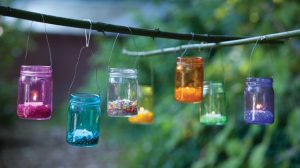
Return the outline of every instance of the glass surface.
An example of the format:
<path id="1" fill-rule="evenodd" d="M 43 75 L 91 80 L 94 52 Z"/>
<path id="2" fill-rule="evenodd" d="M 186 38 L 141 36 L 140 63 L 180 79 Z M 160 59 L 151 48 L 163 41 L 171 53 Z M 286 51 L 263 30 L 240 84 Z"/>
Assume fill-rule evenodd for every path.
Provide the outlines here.
<path id="1" fill-rule="evenodd" d="M 272 86 L 272 82 L 273 82 L 272 78 L 247 78 L 246 80 L 246 84 L 244 92 L 244 119 L 246 123 L 251 124 L 260 124 L 258 125 L 272 124 L 274 121 L 274 91 Z"/>
<path id="2" fill-rule="evenodd" d="M 179 102 L 190 103 L 196 103 L 201 102 L 202 98 L 203 78 L 203 59 L 200 57 L 186 57 L 184 58 L 177 58 L 176 76 L 175 79 L 175 100 Z"/>
<path id="3" fill-rule="evenodd" d="M 69 144 L 77 146 L 92 146 L 97 144 L 100 134 L 100 99 L 99 95 L 82 93 L 78 93 L 76 94 L 71 94 L 68 114 L 68 118 L 67 131 L 66 140 Z"/>
<path id="4" fill-rule="evenodd" d="M 52 112 L 52 74 L 52 70 L 50 66 L 25 66 L 21 66 L 20 77 L 18 83 L 18 95 L 17 112 L 17 116 L 22 119 L 37 120 L 46 120 L 51 118 Z"/>
<path id="5" fill-rule="evenodd" d="M 225 96 L 223 83 L 215 82 L 211 81 L 207 82 L 205 80 L 204 84 L 203 93 L 203 100 L 200 105 L 200 123 L 204 125 L 223 125 L 227 123 L 227 115 L 225 109 Z"/>
<path id="6" fill-rule="evenodd" d="M 109 78 L 108 87 L 107 100 L 108 98 L 107 110 L 108 116 L 115 117 L 128 117 L 132 116 L 137 115 L 138 109 L 138 100 L 137 89 L 138 85 L 137 78 L 137 73 L 136 69 L 125 69 L 111 68 L 109 72 Z"/>
<path id="7" fill-rule="evenodd" d="M 139 86 L 139 92 L 138 96 L 139 102 L 139 107 L 138 114 L 139 115 L 128 118 L 128 121 L 133 124 L 151 124 L 153 121 L 154 116 L 153 111 L 153 90 L 151 86 Z"/>

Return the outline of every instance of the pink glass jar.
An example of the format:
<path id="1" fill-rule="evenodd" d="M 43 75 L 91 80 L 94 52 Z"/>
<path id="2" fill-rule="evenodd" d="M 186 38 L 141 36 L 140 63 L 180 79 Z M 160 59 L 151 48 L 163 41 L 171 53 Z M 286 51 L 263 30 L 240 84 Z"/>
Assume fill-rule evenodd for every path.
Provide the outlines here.
<path id="1" fill-rule="evenodd" d="M 22 119 L 37 120 L 46 120 L 51 118 L 52 112 L 52 92 L 53 88 L 52 75 L 52 70 L 51 66 L 33 66 L 21 65 L 20 76 L 18 84 L 18 99 L 17 112 L 17 116 Z"/>

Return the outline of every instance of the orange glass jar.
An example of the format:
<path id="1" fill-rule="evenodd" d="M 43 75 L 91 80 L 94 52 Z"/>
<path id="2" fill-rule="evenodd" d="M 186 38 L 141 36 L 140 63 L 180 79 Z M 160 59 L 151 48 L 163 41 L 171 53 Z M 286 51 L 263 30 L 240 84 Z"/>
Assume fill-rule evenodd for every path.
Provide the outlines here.
<path id="1" fill-rule="evenodd" d="M 203 66 L 204 60 L 200 57 L 186 57 L 182 58 L 180 57 L 178 58 L 177 59 L 176 74 L 175 81 L 175 100 L 179 102 L 190 103 L 198 103 L 202 101 L 202 93 L 204 76 L 203 71 Z"/>

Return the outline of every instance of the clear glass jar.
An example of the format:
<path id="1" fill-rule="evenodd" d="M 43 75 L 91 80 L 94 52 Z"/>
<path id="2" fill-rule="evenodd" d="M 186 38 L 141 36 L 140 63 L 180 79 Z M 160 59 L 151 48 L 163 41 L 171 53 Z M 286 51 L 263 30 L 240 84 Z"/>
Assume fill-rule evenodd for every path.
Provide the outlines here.
<path id="1" fill-rule="evenodd" d="M 139 115 L 128 118 L 128 121 L 133 124 L 151 124 L 153 121 L 154 116 L 153 111 L 153 90 L 151 86 L 143 85 L 145 86 L 139 86 L 139 92 L 138 96 L 139 102 L 139 107 L 138 114 Z"/>
<path id="2" fill-rule="evenodd" d="M 244 94 L 244 119 L 246 123 L 251 124 L 261 124 L 259 125 L 272 124 L 274 121 L 274 92 L 272 84 L 273 84 L 273 79 L 271 78 L 247 78 L 246 80 Z"/>
<path id="3" fill-rule="evenodd" d="M 68 113 L 68 117 L 67 130 L 66 140 L 69 144 L 77 146 L 92 146 L 97 144 L 100 134 L 100 115 L 101 117 L 100 108 L 100 97 L 95 94 L 80 93 L 70 94 L 70 101 Z"/>
<path id="4" fill-rule="evenodd" d="M 22 119 L 37 120 L 47 120 L 51 118 L 52 112 L 52 95 L 53 93 L 52 70 L 51 66 L 33 66 L 21 65 L 20 76 L 18 84 L 18 93 L 17 112 L 17 116 Z"/>
<path id="5" fill-rule="evenodd" d="M 179 102 L 190 103 L 198 103 L 202 101 L 203 75 L 203 64 L 204 60 L 200 57 L 186 57 L 182 58 L 180 56 L 177 60 L 176 74 L 175 83 L 175 100 Z"/>
<path id="6" fill-rule="evenodd" d="M 138 97 L 137 90 L 138 86 L 137 75 L 137 71 L 138 70 L 134 69 L 109 68 L 109 80 L 108 84 L 107 101 L 107 110 L 108 116 L 113 117 L 129 117 L 137 115 L 138 111 Z"/>
<path id="7" fill-rule="evenodd" d="M 200 105 L 200 123 L 204 125 L 222 125 L 226 124 L 227 120 L 227 116 L 225 106 L 225 98 L 224 87 L 223 83 L 210 81 L 206 81 L 204 82 L 203 93 L 203 100 Z"/>

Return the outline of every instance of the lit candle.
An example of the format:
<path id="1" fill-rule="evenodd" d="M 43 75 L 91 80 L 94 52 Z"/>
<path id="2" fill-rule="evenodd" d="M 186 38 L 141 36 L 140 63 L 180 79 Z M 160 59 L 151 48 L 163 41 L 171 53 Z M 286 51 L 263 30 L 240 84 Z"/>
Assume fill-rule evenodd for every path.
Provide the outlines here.
<path id="1" fill-rule="evenodd" d="M 274 119 L 274 116 L 272 112 L 267 110 L 266 110 L 264 105 L 260 103 L 257 103 L 252 105 L 252 109 L 251 110 L 247 110 L 245 114 L 246 114 L 245 118 L 246 122 L 250 123 L 261 124 L 273 123 Z"/>
<path id="2" fill-rule="evenodd" d="M 137 124 L 151 124 L 153 120 L 153 113 L 149 111 L 150 110 L 143 108 L 145 107 L 140 107 L 139 112 L 138 110 L 138 114 L 137 116 L 129 117 L 128 120 L 130 123 Z"/>
<path id="3" fill-rule="evenodd" d="M 259 103 L 257 105 L 256 103 L 256 108 L 257 110 L 261 110 L 263 107 L 263 105 Z"/>
<path id="4" fill-rule="evenodd" d="M 35 92 L 34 91 L 32 98 L 33 101 L 31 102 L 25 102 L 25 106 L 30 106 L 28 105 L 35 106 L 42 106 L 43 104 L 43 102 L 37 102 L 37 100 L 38 94 Z"/>
<path id="5" fill-rule="evenodd" d="M 147 113 L 148 109 L 147 111 L 143 108 L 145 107 L 140 107 L 139 112 L 138 110 L 138 114 L 143 114 Z"/>
<path id="6" fill-rule="evenodd" d="M 226 120 L 227 120 L 226 116 L 223 116 L 219 113 L 215 113 L 217 112 L 213 111 L 210 113 L 206 113 L 206 114 L 201 116 L 200 118 L 200 122 L 203 124 L 208 125 L 221 125 L 225 124 Z"/>
<path id="7" fill-rule="evenodd" d="M 208 113 L 205 115 L 209 118 L 214 119 L 222 117 L 221 116 L 221 114 L 216 114 L 215 111 L 210 112 L 212 113 Z"/>

